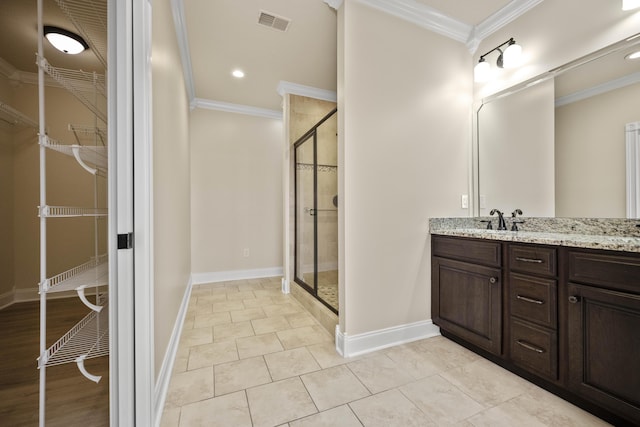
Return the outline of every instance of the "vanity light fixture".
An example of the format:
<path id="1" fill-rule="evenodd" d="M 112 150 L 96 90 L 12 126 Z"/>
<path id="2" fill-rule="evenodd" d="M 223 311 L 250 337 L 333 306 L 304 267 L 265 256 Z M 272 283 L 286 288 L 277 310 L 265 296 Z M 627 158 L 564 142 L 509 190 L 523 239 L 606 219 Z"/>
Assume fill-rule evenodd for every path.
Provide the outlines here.
<path id="1" fill-rule="evenodd" d="M 44 35 L 54 48 L 62 52 L 68 54 L 78 54 L 89 48 L 89 46 L 81 36 L 67 30 L 53 26 L 43 26 Z"/>
<path id="2" fill-rule="evenodd" d="M 623 11 L 632 10 L 637 8 L 640 7 L 640 0 L 623 0 L 622 3 L 622 9 Z"/>
<path id="3" fill-rule="evenodd" d="M 522 51 L 522 47 L 516 43 L 514 39 L 510 37 L 510 39 L 480 56 L 479 61 L 474 68 L 474 82 L 484 82 L 488 80 L 490 76 L 491 67 L 484 57 L 495 51 L 500 52 L 496 64 L 498 68 L 516 68 L 519 64 Z M 506 47 L 503 52 L 504 45 Z"/>

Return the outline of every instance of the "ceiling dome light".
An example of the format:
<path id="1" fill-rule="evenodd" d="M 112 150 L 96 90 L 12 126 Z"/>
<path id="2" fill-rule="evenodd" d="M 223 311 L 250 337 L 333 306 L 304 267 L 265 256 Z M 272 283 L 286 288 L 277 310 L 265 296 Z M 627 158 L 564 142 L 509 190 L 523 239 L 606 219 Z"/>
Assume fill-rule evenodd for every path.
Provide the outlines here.
<path id="1" fill-rule="evenodd" d="M 484 58 L 481 58 L 478 64 L 474 68 L 474 81 L 480 83 L 488 81 L 490 76 L 491 71 L 491 67 L 489 63 L 484 60 Z"/>
<path id="2" fill-rule="evenodd" d="M 58 50 L 67 54 L 78 54 L 89 48 L 86 42 L 78 35 L 69 31 L 53 26 L 43 26 L 44 34 L 48 41 Z"/>
<path id="3" fill-rule="evenodd" d="M 632 60 L 639 59 L 640 57 L 640 51 L 636 51 L 636 52 L 631 53 L 625 56 L 625 59 Z"/>
<path id="4" fill-rule="evenodd" d="M 622 10 L 625 11 L 635 9 L 639 7 L 640 7 L 640 0 L 623 0 L 622 3 Z"/>
<path id="5" fill-rule="evenodd" d="M 232 75 L 237 78 L 242 78 L 246 75 L 245 74 L 242 70 L 238 69 L 237 69 L 232 72 Z"/>

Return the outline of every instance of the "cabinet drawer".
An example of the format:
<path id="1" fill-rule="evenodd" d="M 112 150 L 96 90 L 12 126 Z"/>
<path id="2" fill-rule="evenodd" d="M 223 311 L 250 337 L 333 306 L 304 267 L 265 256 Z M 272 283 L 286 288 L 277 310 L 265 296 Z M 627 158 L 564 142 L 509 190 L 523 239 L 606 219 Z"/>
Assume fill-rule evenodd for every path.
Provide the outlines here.
<path id="1" fill-rule="evenodd" d="M 555 330 L 557 326 L 557 300 L 556 281 L 552 279 L 539 278 L 531 276 L 527 276 L 515 273 L 510 273 L 510 314 Z"/>
<path id="2" fill-rule="evenodd" d="M 467 238 L 463 238 L 439 236 L 433 236 L 432 241 L 432 249 L 433 255 L 470 262 L 478 263 L 489 266 L 501 267 L 501 244 L 498 242 L 475 240 Z"/>
<path id="3" fill-rule="evenodd" d="M 520 245 L 509 245 L 509 256 L 510 270 L 549 276 L 555 276 L 557 271 L 557 252 L 555 248 L 542 247 L 538 246 Z"/>
<path id="4" fill-rule="evenodd" d="M 553 380 L 557 379 L 557 336 L 556 332 L 521 321 L 512 317 L 510 332 L 510 354 L 513 362 L 535 373 Z"/>
<path id="5" fill-rule="evenodd" d="M 586 251 L 581 251 L 571 250 L 568 257 L 569 263 L 569 281 L 597 285 L 613 289 L 640 293 L 640 256 L 621 254 L 610 254 L 594 253 Z"/>

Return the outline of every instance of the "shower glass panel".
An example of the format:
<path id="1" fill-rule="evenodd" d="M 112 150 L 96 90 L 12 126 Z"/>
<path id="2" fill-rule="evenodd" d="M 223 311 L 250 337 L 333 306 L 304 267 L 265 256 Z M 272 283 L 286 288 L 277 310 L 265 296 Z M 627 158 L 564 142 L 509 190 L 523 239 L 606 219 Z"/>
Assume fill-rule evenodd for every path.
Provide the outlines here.
<path id="1" fill-rule="evenodd" d="M 338 233 L 337 222 L 338 218 L 337 171 L 337 117 L 335 109 L 324 118 L 295 143 L 294 157 L 295 167 L 295 263 L 294 280 L 334 312 L 338 313 Z"/>
<path id="2" fill-rule="evenodd" d="M 296 248 L 295 275 L 297 280 L 315 291 L 316 286 L 315 273 L 315 265 L 316 253 L 314 216 L 315 196 L 314 188 L 315 184 L 314 153 L 314 136 L 312 135 L 296 147 L 295 155 L 296 159 Z"/>

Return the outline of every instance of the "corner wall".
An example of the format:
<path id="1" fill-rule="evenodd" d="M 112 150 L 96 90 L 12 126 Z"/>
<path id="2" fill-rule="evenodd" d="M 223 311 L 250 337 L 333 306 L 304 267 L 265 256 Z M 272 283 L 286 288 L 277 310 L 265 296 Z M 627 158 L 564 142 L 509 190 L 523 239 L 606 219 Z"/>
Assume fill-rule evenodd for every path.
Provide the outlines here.
<path id="1" fill-rule="evenodd" d="M 460 208 L 460 194 L 468 194 L 468 173 L 471 131 L 471 58 L 465 46 L 354 1 L 346 0 L 339 11 L 339 112 L 339 146 L 343 176 L 339 179 L 343 201 L 341 233 L 344 239 L 344 249 L 340 257 L 341 291 L 345 296 L 340 318 L 340 331 L 346 338 L 391 328 L 402 330 L 408 325 L 420 325 L 420 333 L 428 333 L 430 320 L 430 244 L 428 234 L 428 218 L 444 216 L 468 216 L 468 210 Z"/>
<path id="2" fill-rule="evenodd" d="M 282 275 L 282 247 L 283 241 L 282 212 L 282 121 L 227 112 L 202 109 L 192 111 L 190 127 L 192 151 L 191 164 L 192 270 L 195 284 L 259 276 Z"/>

